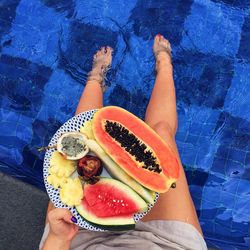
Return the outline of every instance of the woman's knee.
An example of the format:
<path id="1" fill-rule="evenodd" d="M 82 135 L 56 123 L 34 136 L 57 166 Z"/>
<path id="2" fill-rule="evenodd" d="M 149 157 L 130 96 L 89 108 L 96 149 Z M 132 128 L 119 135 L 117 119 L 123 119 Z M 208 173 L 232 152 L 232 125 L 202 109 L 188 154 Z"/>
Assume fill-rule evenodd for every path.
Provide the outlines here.
<path id="1" fill-rule="evenodd" d="M 168 139 L 174 140 L 175 136 L 175 130 L 174 132 L 172 128 L 171 128 L 167 122 L 163 121 L 156 123 L 153 127 L 153 128 L 157 134 L 159 134 L 163 139 L 170 140 Z"/>

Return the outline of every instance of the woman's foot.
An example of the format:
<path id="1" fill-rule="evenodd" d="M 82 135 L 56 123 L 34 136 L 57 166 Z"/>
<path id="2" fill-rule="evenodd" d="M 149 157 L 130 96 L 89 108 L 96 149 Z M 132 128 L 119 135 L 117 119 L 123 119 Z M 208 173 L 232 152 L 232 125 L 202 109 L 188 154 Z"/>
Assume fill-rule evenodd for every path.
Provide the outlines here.
<path id="1" fill-rule="evenodd" d="M 155 56 L 156 64 L 156 71 L 159 72 L 159 70 L 168 68 L 172 65 L 171 62 L 171 47 L 169 41 L 162 36 L 162 35 L 159 34 L 155 36 L 154 40 L 153 51 Z"/>
<path id="2" fill-rule="evenodd" d="M 97 51 L 93 58 L 93 63 L 92 70 L 89 72 L 87 81 L 97 81 L 100 85 L 102 88 L 104 92 L 106 87 L 105 84 L 105 78 L 106 74 L 110 67 L 112 60 L 112 54 L 113 50 L 111 47 L 107 46 L 106 47 L 102 47 L 101 49 Z"/>

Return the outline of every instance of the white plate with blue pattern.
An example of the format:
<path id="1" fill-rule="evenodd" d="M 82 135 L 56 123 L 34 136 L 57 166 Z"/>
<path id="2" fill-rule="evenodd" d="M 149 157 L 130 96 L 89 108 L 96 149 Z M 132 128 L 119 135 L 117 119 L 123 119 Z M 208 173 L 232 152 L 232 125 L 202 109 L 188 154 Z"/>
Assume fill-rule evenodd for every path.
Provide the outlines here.
<path id="1" fill-rule="evenodd" d="M 95 231 L 105 231 L 105 230 L 97 227 L 84 220 L 74 207 L 70 207 L 62 203 L 59 196 L 59 189 L 56 189 L 46 181 L 49 174 L 50 163 L 50 159 L 52 154 L 52 152 L 57 150 L 52 148 L 47 150 L 45 155 L 43 167 L 43 174 L 45 186 L 50 199 L 56 208 L 68 208 L 71 212 L 77 219 L 77 224 L 81 227 L 88 230 Z M 53 146 L 57 144 L 58 139 L 66 132 L 79 132 L 82 125 L 87 121 L 92 119 L 94 114 L 98 110 L 92 110 L 85 112 L 81 113 L 78 115 L 73 117 L 66 122 L 59 128 L 50 141 L 49 146 Z M 136 223 L 147 214 L 154 205 L 149 204 L 147 212 L 137 213 L 133 216 Z M 110 176 L 104 168 L 101 176 L 110 177 Z M 77 176 L 77 170 L 72 174 Z M 158 198 L 158 193 L 156 196 L 155 203 Z"/>

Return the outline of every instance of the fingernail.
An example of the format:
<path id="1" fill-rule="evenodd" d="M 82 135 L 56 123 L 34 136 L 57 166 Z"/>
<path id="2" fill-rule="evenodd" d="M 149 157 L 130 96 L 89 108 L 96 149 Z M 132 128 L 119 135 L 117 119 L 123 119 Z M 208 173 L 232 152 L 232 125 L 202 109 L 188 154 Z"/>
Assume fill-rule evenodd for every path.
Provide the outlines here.
<path id="1" fill-rule="evenodd" d="M 156 35 L 159 37 L 161 37 L 161 34 L 159 33 Z"/>
<path id="2" fill-rule="evenodd" d="M 73 223 L 77 223 L 77 219 L 73 216 L 72 215 L 71 220 Z"/>

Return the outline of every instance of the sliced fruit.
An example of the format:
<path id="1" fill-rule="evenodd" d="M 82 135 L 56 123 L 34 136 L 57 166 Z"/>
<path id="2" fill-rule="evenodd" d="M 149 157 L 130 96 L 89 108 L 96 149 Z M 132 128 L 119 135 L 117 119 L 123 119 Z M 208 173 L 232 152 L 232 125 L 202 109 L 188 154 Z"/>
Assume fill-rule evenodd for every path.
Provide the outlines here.
<path id="1" fill-rule="evenodd" d="M 74 161 L 68 160 L 63 157 L 58 151 L 54 151 L 50 159 L 50 164 L 49 173 L 55 175 L 59 177 L 69 177 L 76 169 L 76 162 Z"/>
<path id="2" fill-rule="evenodd" d="M 75 206 L 80 204 L 82 199 L 83 199 L 83 190 L 81 180 L 80 182 L 79 178 L 74 178 L 76 179 L 68 179 L 67 183 L 63 184 L 60 190 L 60 198 L 63 203 L 69 206 Z"/>
<path id="3" fill-rule="evenodd" d="M 149 189 L 161 193 L 166 192 L 174 182 L 178 179 L 180 168 L 175 154 L 172 150 L 154 130 L 141 120 L 129 112 L 121 108 L 113 106 L 109 106 L 100 109 L 94 115 L 92 128 L 96 140 L 109 156 L 129 175 L 139 182 L 140 184 Z"/>
<path id="4" fill-rule="evenodd" d="M 87 155 L 85 156 L 79 160 L 77 167 L 77 171 L 80 176 L 91 177 L 96 176 L 100 176 L 100 175 L 102 171 L 102 164 L 99 158 L 96 157 L 91 155 Z"/>
<path id="5" fill-rule="evenodd" d="M 63 184 L 67 183 L 68 178 L 66 177 L 60 177 L 54 174 L 50 174 L 47 178 L 47 182 L 55 188 L 57 189 L 63 185 Z"/>
<path id="6" fill-rule="evenodd" d="M 94 137 L 92 129 L 92 120 L 88 120 L 90 121 L 86 121 L 82 126 L 81 125 L 80 132 L 84 134 L 90 139 L 94 139 Z"/>
<path id="7" fill-rule="evenodd" d="M 135 222 L 133 218 L 133 215 L 128 215 L 116 216 L 101 218 L 96 216 L 94 211 L 91 208 L 86 201 L 85 197 L 80 205 L 76 206 L 76 208 L 79 214 L 87 221 L 91 224 L 99 228 L 107 230 L 112 230 L 116 231 L 123 230 L 131 230 L 135 228 Z"/>
<path id="8" fill-rule="evenodd" d="M 80 215 L 86 220 L 93 224 L 98 226 L 98 227 L 110 230 L 118 230 L 133 229 L 135 223 L 133 218 L 133 214 L 140 211 L 144 211 L 147 209 L 147 205 L 143 199 L 135 192 L 130 188 L 121 182 L 113 179 L 107 178 L 101 178 L 97 184 L 84 186 L 84 198 L 80 206 L 75 206 Z"/>
<path id="9" fill-rule="evenodd" d="M 125 172 L 108 156 L 98 143 L 94 140 L 86 140 L 85 142 L 86 144 L 90 149 L 92 151 L 102 160 L 105 165 L 106 170 L 107 170 L 112 177 L 121 181 L 127 185 L 135 191 L 147 202 L 153 205 L 154 199 L 148 190 L 142 186 Z"/>
<path id="10" fill-rule="evenodd" d="M 146 211 L 148 207 L 146 203 L 139 195 L 126 185 L 119 181 L 109 178 L 101 178 L 100 181 L 93 185 L 87 184 L 84 185 L 84 196 L 86 201 L 89 206 L 89 210 L 93 212 L 97 217 L 107 217 L 125 215 L 130 215 L 139 212 Z"/>
<path id="11" fill-rule="evenodd" d="M 71 160 L 78 160 L 85 156 L 88 152 L 89 150 L 87 146 L 85 145 L 84 141 L 86 138 L 87 137 L 83 134 L 78 132 L 70 132 L 63 134 L 58 140 L 57 144 L 57 148 L 58 152 L 62 153 L 66 159 Z"/>

